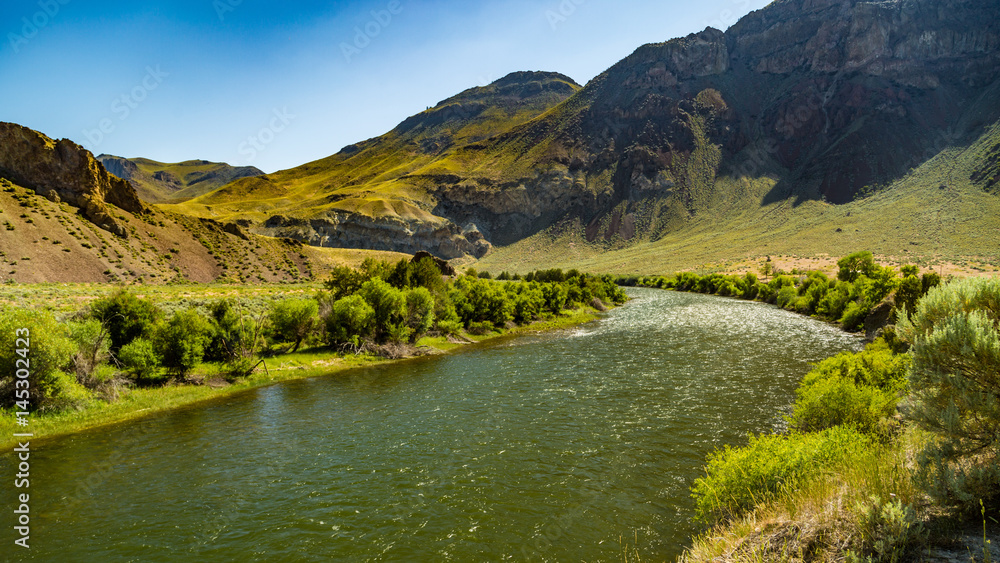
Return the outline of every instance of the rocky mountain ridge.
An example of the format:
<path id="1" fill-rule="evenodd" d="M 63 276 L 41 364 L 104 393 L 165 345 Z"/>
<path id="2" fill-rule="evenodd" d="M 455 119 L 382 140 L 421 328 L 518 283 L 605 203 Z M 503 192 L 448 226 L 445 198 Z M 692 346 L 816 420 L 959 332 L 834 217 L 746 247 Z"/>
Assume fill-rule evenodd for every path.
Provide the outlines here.
<path id="1" fill-rule="evenodd" d="M 725 32 L 711 29 L 662 43 L 643 46 L 580 89 L 555 73 L 516 74 L 492 84 L 487 96 L 473 89 L 409 119 L 384 137 L 347 147 L 337 155 L 250 183 L 244 179 L 197 200 L 186 211 L 203 216 L 226 216 L 254 208 L 248 229 L 298 238 L 310 244 L 353 245 L 403 250 L 414 246 L 414 232 L 458 233 L 475 229 L 475 251 L 448 235 L 419 240 L 440 256 L 451 258 L 513 243 L 558 224 L 578 223 L 586 240 L 614 245 L 655 240 L 704 216 L 725 217 L 775 202 L 825 201 L 840 205 L 884 188 L 942 150 L 970 143 L 1000 117 L 1000 5 L 993 0 L 779 0 L 746 16 Z M 503 123 L 503 100 L 520 100 L 526 91 L 559 93 L 512 123 Z M 324 196 L 308 205 L 272 202 L 305 184 Z M 271 202 L 250 204 L 256 191 L 270 195 Z M 471 123 L 488 123 L 488 131 L 477 132 Z"/>

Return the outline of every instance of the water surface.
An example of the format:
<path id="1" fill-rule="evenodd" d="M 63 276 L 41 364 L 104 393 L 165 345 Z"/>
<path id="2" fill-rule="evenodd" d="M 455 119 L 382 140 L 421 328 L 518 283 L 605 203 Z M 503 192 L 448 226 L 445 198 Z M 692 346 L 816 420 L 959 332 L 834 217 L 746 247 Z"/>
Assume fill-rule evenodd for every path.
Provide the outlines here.
<path id="1" fill-rule="evenodd" d="M 449 355 L 280 384 L 213 403 L 33 445 L 31 559 L 57 561 L 524 561 L 619 561 L 637 549 L 643 560 L 673 559 L 694 532 L 689 487 L 701 470 L 706 454 L 721 445 L 745 443 L 747 433 L 776 429 L 809 363 L 858 346 L 856 339 L 820 322 L 756 303 L 701 295 L 632 289 L 633 301 L 599 321 L 572 330 L 503 340 Z M 14 474 L 9 454 L 0 464 L 4 476 Z"/>

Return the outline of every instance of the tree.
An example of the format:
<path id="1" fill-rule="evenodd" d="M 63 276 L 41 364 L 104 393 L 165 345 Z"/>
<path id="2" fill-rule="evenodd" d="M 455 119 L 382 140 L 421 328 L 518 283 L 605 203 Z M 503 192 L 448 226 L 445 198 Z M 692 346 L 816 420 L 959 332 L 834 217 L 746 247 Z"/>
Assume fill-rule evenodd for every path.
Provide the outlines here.
<path id="1" fill-rule="evenodd" d="M 194 308 L 176 312 L 169 321 L 159 326 L 156 332 L 155 348 L 162 360 L 164 366 L 172 369 L 177 375 L 182 376 L 187 374 L 203 360 L 205 348 L 210 341 L 211 327 L 210 322 Z"/>
<path id="2" fill-rule="evenodd" d="M 75 347 L 64 327 L 55 320 L 51 313 L 24 309 L 0 308 L 0 406 L 6 407 L 17 406 L 17 411 L 25 411 L 66 406 L 69 399 L 81 392 L 78 384 L 61 371 L 68 366 Z M 16 381 L 27 381 L 26 387 Z M 27 376 L 18 378 L 18 374 Z"/>
<path id="3" fill-rule="evenodd" d="M 1000 279 L 971 278 L 932 289 L 919 303 L 910 319 L 901 319 L 899 326 L 900 334 L 911 346 L 913 360 L 910 381 L 912 391 L 910 416 L 919 426 L 936 434 L 939 439 L 927 445 L 918 460 L 925 480 L 939 498 L 968 506 L 980 499 L 995 495 L 1000 491 Z"/>
<path id="4" fill-rule="evenodd" d="M 112 354 L 117 354 L 121 347 L 136 338 L 142 336 L 148 336 L 149 332 L 162 314 L 152 301 L 141 299 L 124 288 L 120 288 L 109 296 L 95 301 L 90 306 L 90 316 L 100 321 L 108 329 L 110 340 L 110 350 Z"/>
<path id="5" fill-rule="evenodd" d="M 407 317 L 406 324 L 411 330 L 411 342 L 415 342 L 418 339 L 432 327 L 434 323 L 434 314 L 435 302 L 433 297 L 428 289 L 423 287 L 417 287 L 406 292 Z"/>
<path id="6" fill-rule="evenodd" d="M 434 295 L 439 296 L 445 293 L 447 284 L 443 278 L 442 273 L 433 258 L 427 257 L 423 257 L 415 263 L 411 263 L 411 282 L 414 287 L 424 287 L 430 290 Z"/>
<path id="7" fill-rule="evenodd" d="M 368 257 L 362 263 L 360 269 L 363 276 L 362 281 L 374 278 L 379 278 L 387 281 L 393 270 L 393 267 L 389 262 Z"/>
<path id="8" fill-rule="evenodd" d="M 411 270 L 410 263 L 405 259 L 400 259 L 392 270 L 392 272 L 386 280 L 389 284 L 398 289 L 404 289 L 411 286 Z"/>
<path id="9" fill-rule="evenodd" d="M 391 334 L 395 337 L 401 336 L 399 330 L 403 326 L 407 313 L 405 296 L 401 291 L 393 287 L 386 282 L 379 278 L 374 278 L 362 284 L 359 294 L 372 308 L 374 312 L 374 331 L 377 341 L 384 342 Z"/>
<path id="10" fill-rule="evenodd" d="M 315 299 L 283 299 L 272 304 L 268 315 L 274 337 L 280 341 L 294 343 L 290 353 L 297 351 L 304 339 L 308 337 L 317 326 L 318 304 Z"/>
<path id="11" fill-rule="evenodd" d="M 839 268 L 838 277 L 840 281 L 854 282 L 860 275 L 871 276 L 876 266 L 874 261 L 873 254 L 869 251 L 862 251 L 850 254 L 838 260 L 837 264 Z"/>
<path id="12" fill-rule="evenodd" d="M 149 380 L 154 376 L 161 363 L 161 361 L 152 342 L 140 337 L 122 347 L 119 354 L 119 359 L 122 365 L 139 381 Z"/>
<path id="13" fill-rule="evenodd" d="M 360 295 L 352 295 L 338 300 L 333 304 L 330 314 L 327 318 L 327 334 L 332 344 L 352 344 L 357 348 L 360 344 L 362 339 L 368 336 L 373 329 L 375 314 L 374 310 Z"/>
<path id="14" fill-rule="evenodd" d="M 357 291 L 366 279 L 363 273 L 346 266 L 338 266 L 333 269 L 328 279 L 324 284 L 326 288 L 332 294 L 332 298 L 336 299 L 350 295 Z"/>

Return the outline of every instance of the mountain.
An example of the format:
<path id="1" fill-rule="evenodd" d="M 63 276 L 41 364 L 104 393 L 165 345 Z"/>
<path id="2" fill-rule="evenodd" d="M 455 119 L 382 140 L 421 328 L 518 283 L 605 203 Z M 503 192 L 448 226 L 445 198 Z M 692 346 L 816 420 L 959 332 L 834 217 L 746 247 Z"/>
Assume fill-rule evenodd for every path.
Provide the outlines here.
<path id="1" fill-rule="evenodd" d="M 0 281 L 35 282 L 152 282 L 195 281 L 274 282 L 322 279 L 335 265 L 356 264 L 371 253 L 307 247 L 297 240 L 259 236 L 246 232 L 237 225 L 163 211 L 143 203 L 130 183 L 111 175 L 91 153 L 69 140 L 54 140 L 34 130 L 12 123 L 0 123 L 0 234 Z M 397 260 L 404 255 L 385 253 L 377 257 Z"/>
<path id="2" fill-rule="evenodd" d="M 517 73 L 481 89 L 472 89 L 410 118 L 385 136 L 348 147 L 334 156 L 275 174 L 240 180 L 175 208 L 184 212 L 226 220 L 239 216 L 250 231 L 295 238 L 314 245 L 411 250 L 424 247 L 445 258 L 485 255 L 493 245 L 505 246 L 561 228 L 576 233 L 569 239 L 607 249 L 651 243 L 683 233 L 706 221 L 718 228 L 741 229 L 746 218 L 760 225 L 758 210 L 849 205 L 884 191 L 939 189 L 919 182 L 903 185 L 910 172 L 951 149 L 979 145 L 1000 117 L 1000 5 L 994 0 L 779 0 L 746 16 L 725 32 L 711 29 L 662 43 L 643 46 L 580 89 L 568 79 L 552 73 Z M 949 190 L 996 191 L 997 149 L 986 149 L 968 177 L 950 179 Z"/>
<path id="3" fill-rule="evenodd" d="M 126 158 L 103 154 L 96 157 L 112 175 L 132 183 L 141 200 L 152 203 L 190 199 L 212 191 L 237 179 L 263 175 L 264 172 L 252 166 L 236 167 L 223 163 L 216 163 L 203 160 L 193 160 L 176 163 L 164 163 L 142 158 Z"/>
<path id="4" fill-rule="evenodd" d="M 516 72 L 486 86 L 469 89 L 409 118 L 385 135 L 346 147 L 332 156 L 289 170 L 236 182 L 180 205 L 166 207 L 176 211 L 224 220 L 235 220 L 257 233 L 295 238 L 316 246 L 395 250 L 410 253 L 430 248 L 444 258 L 485 254 L 490 247 L 474 224 L 457 224 L 434 213 L 435 200 L 429 189 L 433 186 L 418 179 L 429 169 L 438 170 L 456 149 L 487 140 L 541 116 L 579 90 L 580 86 L 564 75 L 544 72 Z"/>

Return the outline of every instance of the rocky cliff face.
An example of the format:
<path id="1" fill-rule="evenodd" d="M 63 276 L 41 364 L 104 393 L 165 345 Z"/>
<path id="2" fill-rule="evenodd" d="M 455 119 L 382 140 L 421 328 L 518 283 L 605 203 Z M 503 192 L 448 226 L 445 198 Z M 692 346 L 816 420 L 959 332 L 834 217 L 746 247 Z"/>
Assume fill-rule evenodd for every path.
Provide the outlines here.
<path id="1" fill-rule="evenodd" d="M 55 141 L 36 131 L 12 123 L 0 123 L 0 174 L 20 185 L 30 188 L 51 200 L 61 200 L 81 209 L 85 216 L 99 226 L 120 236 L 127 236 L 125 229 L 114 217 L 107 203 L 134 214 L 142 214 L 147 210 L 130 184 L 112 175 L 86 150 L 67 139 Z"/>
<path id="2" fill-rule="evenodd" d="M 992 0 L 779 0 L 747 16 L 724 33 L 710 28 L 677 40 L 643 46 L 599 76 L 551 115 L 492 142 L 481 151 L 504 156 L 527 144 L 545 145 L 531 165 L 498 182 L 477 176 L 483 167 L 454 181 L 439 177 L 435 213 L 461 221 L 474 218 L 493 243 L 504 244 L 534 233 L 557 217 L 579 217 L 586 226 L 587 238 L 630 239 L 641 233 L 653 238 L 696 215 L 715 212 L 720 200 L 731 206 L 760 205 L 759 196 L 726 192 L 718 179 L 769 175 L 780 180 L 762 202 L 815 199 L 844 204 L 868 189 L 893 182 L 931 156 L 1000 118 L 1000 101 L 990 94 L 1000 79 L 1000 4 Z"/>
<path id="3" fill-rule="evenodd" d="M 267 232 L 309 241 L 408 251 L 426 244 L 440 256 L 482 253 L 490 244 L 507 245 L 562 221 L 582 225 L 588 240 L 630 241 L 638 237 L 651 241 L 699 216 L 734 212 L 774 202 L 816 200 L 842 204 L 890 183 L 944 149 L 971 139 L 1000 117 L 1000 6 L 995 0 L 777 0 L 722 32 L 712 28 L 667 42 L 643 46 L 580 89 L 564 77 L 550 73 L 517 73 L 485 88 L 469 90 L 407 120 L 386 136 L 347 147 L 337 155 L 270 177 L 267 197 L 293 199 L 290 187 L 301 181 L 327 190 L 317 207 L 345 197 L 382 198 L 420 206 L 428 217 L 388 222 L 338 211 L 314 226 L 312 213 L 288 208 Z M 471 223 L 484 240 L 471 253 L 461 239 Z M 993 190 L 993 168 L 987 165 L 974 179 Z M 215 214 L 226 202 L 205 200 Z M 230 192 L 250 191 L 255 185 L 248 181 Z"/>

